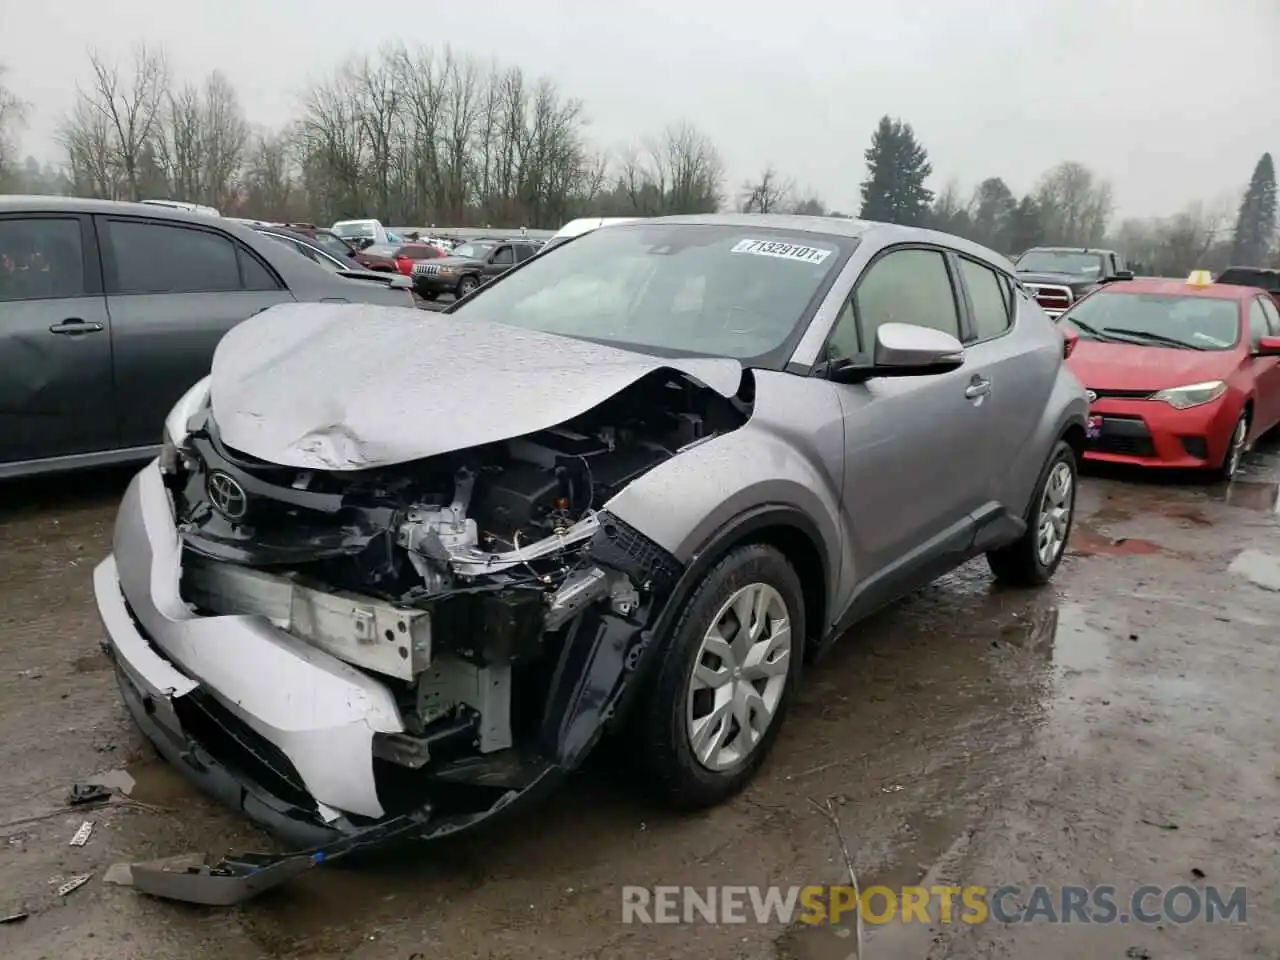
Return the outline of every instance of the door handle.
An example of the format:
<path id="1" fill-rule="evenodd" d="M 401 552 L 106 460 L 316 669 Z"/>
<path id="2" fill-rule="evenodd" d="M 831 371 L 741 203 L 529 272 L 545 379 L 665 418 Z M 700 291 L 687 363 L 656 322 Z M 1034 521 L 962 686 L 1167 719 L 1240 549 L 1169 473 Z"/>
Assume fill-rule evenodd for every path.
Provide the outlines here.
<path id="1" fill-rule="evenodd" d="M 965 396 L 969 399 L 976 399 L 990 394 L 991 390 L 991 381 L 985 378 L 975 377 L 965 389 Z"/>
<path id="2" fill-rule="evenodd" d="M 54 334 L 70 336 L 76 336 L 91 333 L 100 332 L 104 330 L 103 324 L 96 322 L 87 322 L 80 318 L 69 318 L 59 323 L 49 326 L 49 332 Z"/>

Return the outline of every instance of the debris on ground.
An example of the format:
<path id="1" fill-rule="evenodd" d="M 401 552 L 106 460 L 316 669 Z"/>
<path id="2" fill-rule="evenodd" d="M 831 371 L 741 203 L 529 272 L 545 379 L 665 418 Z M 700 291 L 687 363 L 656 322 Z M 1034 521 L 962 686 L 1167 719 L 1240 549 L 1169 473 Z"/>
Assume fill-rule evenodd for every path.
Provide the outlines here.
<path id="1" fill-rule="evenodd" d="M 111 789 L 99 783 L 74 783 L 71 788 L 66 799 L 66 803 L 72 806 L 92 803 L 111 799 Z"/>
<path id="2" fill-rule="evenodd" d="M 29 913 L 25 911 L 21 911 L 0 917 L 0 925 L 6 925 L 20 922 L 28 919 Z"/>
<path id="3" fill-rule="evenodd" d="M 85 846 L 91 834 L 94 824 L 90 821 L 84 821 L 75 833 L 69 842 L 69 845 L 79 847 Z"/>
<path id="4" fill-rule="evenodd" d="M 1170 822 L 1154 821 L 1143 817 L 1140 822 L 1147 825 L 1155 827 L 1162 830 L 1174 831 L 1179 829 L 1178 825 Z"/>
<path id="5" fill-rule="evenodd" d="M 1260 588 L 1275 592 L 1280 592 L 1280 558 L 1256 549 L 1247 549 L 1240 552 L 1230 564 L 1228 572 L 1243 577 Z"/>
<path id="6" fill-rule="evenodd" d="M 56 892 L 58 896 L 64 897 L 78 889 L 87 883 L 93 877 L 92 873 L 82 874 L 69 879 L 64 882 L 58 887 Z"/>

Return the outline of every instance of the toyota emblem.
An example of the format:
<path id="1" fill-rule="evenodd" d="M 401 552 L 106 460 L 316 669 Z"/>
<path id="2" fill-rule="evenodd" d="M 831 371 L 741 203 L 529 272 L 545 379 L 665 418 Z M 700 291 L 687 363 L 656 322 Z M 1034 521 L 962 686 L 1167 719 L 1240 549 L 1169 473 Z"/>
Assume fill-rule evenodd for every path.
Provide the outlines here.
<path id="1" fill-rule="evenodd" d="M 1094 403 L 1098 398 L 1096 392 L 1087 389 L 1086 393 L 1087 399 L 1090 404 Z"/>
<path id="2" fill-rule="evenodd" d="M 221 514 L 229 520 L 235 521 L 243 519 L 247 512 L 248 505 L 247 496 L 241 484 L 227 473 L 217 470 L 209 476 L 207 483 L 207 493 L 212 504 Z"/>

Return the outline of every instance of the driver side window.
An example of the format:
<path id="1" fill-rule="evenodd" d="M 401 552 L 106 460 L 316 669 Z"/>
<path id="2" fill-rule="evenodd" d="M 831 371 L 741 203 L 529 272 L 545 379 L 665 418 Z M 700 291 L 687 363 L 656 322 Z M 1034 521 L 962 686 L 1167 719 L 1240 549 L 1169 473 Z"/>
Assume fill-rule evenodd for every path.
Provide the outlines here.
<path id="1" fill-rule="evenodd" d="M 508 245 L 497 248 L 492 259 L 492 263 L 496 265 L 510 265 L 514 263 L 514 257 L 512 247 Z"/>
<path id="2" fill-rule="evenodd" d="M 1251 346 L 1255 349 L 1257 348 L 1261 337 L 1269 335 L 1270 331 L 1268 320 L 1261 298 L 1255 298 L 1250 301 L 1249 325 Z"/>
<path id="3" fill-rule="evenodd" d="M 942 331 L 959 339 L 961 335 L 958 309 L 950 276 L 944 255 L 940 251 L 923 249 L 906 249 L 892 252 L 875 261 L 858 282 L 854 296 L 865 352 L 874 352 L 876 332 L 881 325 L 891 322 L 912 324 Z"/>

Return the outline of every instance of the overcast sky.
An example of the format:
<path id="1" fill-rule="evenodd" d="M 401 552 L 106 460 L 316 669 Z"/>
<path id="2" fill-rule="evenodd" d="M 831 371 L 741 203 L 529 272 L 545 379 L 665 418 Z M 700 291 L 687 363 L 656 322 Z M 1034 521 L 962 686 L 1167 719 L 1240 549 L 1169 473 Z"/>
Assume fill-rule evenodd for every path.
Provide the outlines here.
<path id="1" fill-rule="evenodd" d="M 123 62 L 138 39 L 163 45 L 179 78 L 194 78 L 221 68 L 238 87 L 251 122 L 276 125 L 291 119 L 307 81 L 354 53 L 373 52 L 386 41 L 443 45 L 550 75 L 586 105 L 592 139 L 609 148 L 685 117 L 710 134 L 726 159 L 731 189 L 770 162 L 840 210 L 855 211 L 865 148 L 878 118 L 885 112 L 911 122 L 934 162 L 934 190 L 955 177 L 967 188 L 988 175 L 1003 175 L 1015 192 L 1027 191 L 1044 170 L 1065 158 L 1083 161 L 1113 182 L 1120 213 L 1131 215 L 1165 214 L 1195 198 L 1210 200 L 1243 185 L 1263 150 L 1280 151 L 1280 7 L 1278 0 L 850 0 L 798 4 L 782 0 L 455 0 L 451 2 L 364 3 L 347 0 L 56 0 L 0 0 L 0 55 L 11 87 L 34 106 L 22 147 L 42 159 L 56 159 L 55 129 L 87 74 L 84 51 L 90 46 Z"/>

